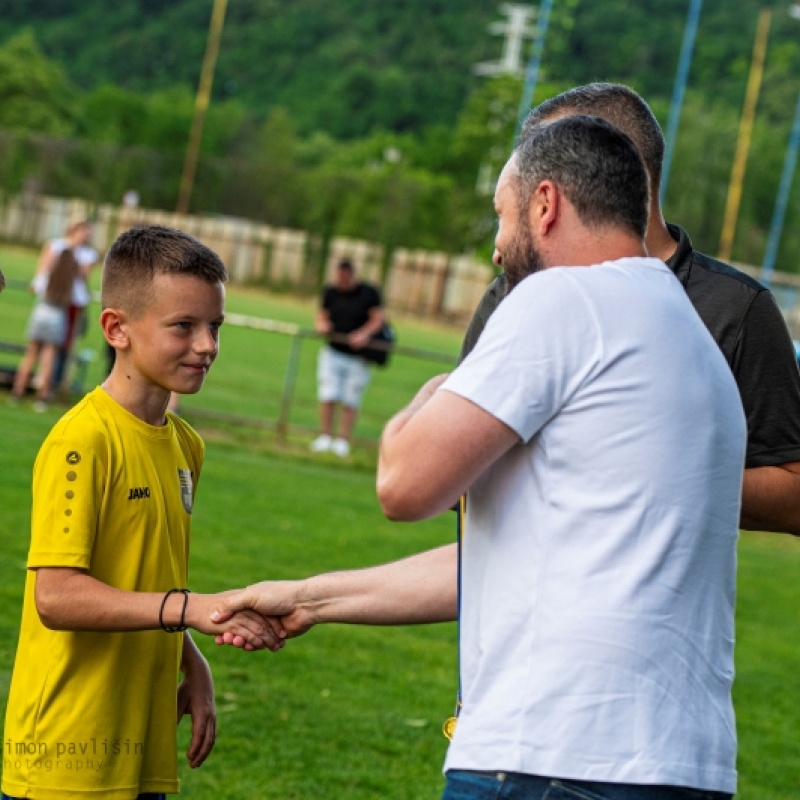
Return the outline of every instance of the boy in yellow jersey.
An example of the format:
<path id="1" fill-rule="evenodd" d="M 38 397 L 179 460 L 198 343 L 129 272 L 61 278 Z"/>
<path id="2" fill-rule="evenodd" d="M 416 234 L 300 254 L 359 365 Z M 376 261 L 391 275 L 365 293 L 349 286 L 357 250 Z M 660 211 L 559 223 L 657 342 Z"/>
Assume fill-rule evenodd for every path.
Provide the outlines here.
<path id="1" fill-rule="evenodd" d="M 197 393 L 217 355 L 219 328 L 223 321 L 225 269 L 218 256 L 192 237 L 175 230 L 155 226 L 130 230 L 119 237 L 108 252 L 103 272 L 101 324 L 107 341 L 116 351 L 116 362 L 106 382 L 85 397 L 55 425 L 39 452 L 33 475 L 32 534 L 20 637 L 10 689 L 3 742 L 2 791 L 11 798 L 121 800 L 156 797 L 178 791 L 176 723 L 186 712 L 192 717 L 192 734 L 187 756 L 193 768 L 202 764 L 215 741 L 215 707 L 211 672 L 185 627 L 218 634 L 218 625 L 209 622 L 215 597 L 186 591 L 191 511 L 204 453 L 203 442 L 186 422 L 166 411 L 171 392 Z M 280 647 L 259 617 L 238 616 L 230 630 L 252 649 Z"/>

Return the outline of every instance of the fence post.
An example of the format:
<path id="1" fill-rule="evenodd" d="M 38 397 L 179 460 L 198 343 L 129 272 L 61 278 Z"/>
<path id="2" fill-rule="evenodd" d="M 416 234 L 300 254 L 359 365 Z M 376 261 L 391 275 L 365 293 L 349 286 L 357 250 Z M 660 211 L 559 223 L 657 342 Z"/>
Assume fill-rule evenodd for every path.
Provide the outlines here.
<path id="1" fill-rule="evenodd" d="M 276 437 L 282 443 L 286 442 L 294 390 L 297 376 L 304 335 L 300 332 L 293 335 L 285 377 L 281 400 L 280 412 L 276 427 Z"/>

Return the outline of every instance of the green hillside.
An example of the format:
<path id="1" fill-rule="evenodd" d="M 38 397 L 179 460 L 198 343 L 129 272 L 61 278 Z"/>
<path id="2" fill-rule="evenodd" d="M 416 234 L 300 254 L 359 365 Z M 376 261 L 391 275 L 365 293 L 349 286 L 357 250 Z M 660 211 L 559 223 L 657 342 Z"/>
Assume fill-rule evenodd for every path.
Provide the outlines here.
<path id="1" fill-rule="evenodd" d="M 488 254 L 493 226 L 490 202 L 474 191 L 480 175 L 495 177 L 510 148 L 522 83 L 519 77 L 477 77 L 474 64 L 499 60 L 504 40 L 488 30 L 504 18 L 498 0 L 397 0 L 391 4 L 362 0 L 230 0 L 191 207 L 192 211 L 243 216 L 318 233 L 323 243 L 339 234 L 400 246 L 456 251 L 478 247 Z M 0 186 L 9 193 L 32 189 L 116 203 L 127 188 L 136 187 L 145 205 L 174 209 L 213 0 L 122 0 L 112 5 L 95 0 L 0 0 Z M 698 248 L 716 253 L 760 6 L 758 0 L 705 0 L 666 201 L 667 216 L 687 225 Z M 567 87 L 596 80 L 625 82 L 642 92 L 665 125 L 690 0 L 554 0 L 536 101 Z M 800 81 L 800 23 L 788 14 L 788 5 L 774 6 L 768 50 L 733 253 L 734 261 L 761 263 Z M 800 263 L 800 191 L 794 191 L 789 206 L 776 268 L 793 272 Z"/>
<path id="2" fill-rule="evenodd" d="M 217 99 L 238 99 L 263 118 L 270 107 L 285 106 L 303 133 L 322 129 L 337 138 L 363 135 L 377 126 L 396 131 L 419 130 L 434 123 L 453 123 L 467 96 L 481 81 L 471 73 L 475 63 L 499 58 L 503 38 L 487 33 L 488 23 L 501 20 L 498 0 L 399 0 L 389 3 L 360 0 L 229 0 L 214 92 Z M 0 42 L 29 25 L 47 56 L 61 63 L 71 79 L 85 90 L 107 83 L 146 93 L 180 84 L 196 86 L 212 4 L 210 0 L 120 0 L 114 4 L 93 0 L 3 0 L 0 4 Z M 543 66 L 549 80 L 569 84 L 608 79 L 628 82 L 649 97 L 670 97 L 689 0 L 555 0 Z M 760 2 L 756 0 L 705 0 L 690 84 L 709 98 L 740 104 Z M 800 76 L 800 23 L 790 18 L 784 4 L 775 7 L 769 70 L 772 78 Z"/>

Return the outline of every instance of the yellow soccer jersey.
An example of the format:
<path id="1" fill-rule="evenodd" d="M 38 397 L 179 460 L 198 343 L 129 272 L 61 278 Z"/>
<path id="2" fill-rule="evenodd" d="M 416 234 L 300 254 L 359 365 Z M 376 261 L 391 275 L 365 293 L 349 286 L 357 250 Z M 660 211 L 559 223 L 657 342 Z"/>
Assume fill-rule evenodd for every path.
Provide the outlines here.
<path id="1" fill-rule="evenodd" d="M 49 798 L 91 797 L 106 800 L 127 800 L 142 792 L 178 792 L 176 726 L 177 684 L 183 636 L 158 630 L 120 633 L 52 631 L 42 625 L 34 603 L 35 571 L 38 567 L 77 567 L 111 586 L 130 591 L 159 592 L 186 586 L 192 501 L 204 454 L 203 441 L 185 422 L 169 413 L 165 427 L 151 427 L 124 409 L 99 387 L 57 422 L 41 448 L 34 467 L 32 530 L 20 637 L 10 689 L 3 742 L 3 791 L 11 796 Z"/>

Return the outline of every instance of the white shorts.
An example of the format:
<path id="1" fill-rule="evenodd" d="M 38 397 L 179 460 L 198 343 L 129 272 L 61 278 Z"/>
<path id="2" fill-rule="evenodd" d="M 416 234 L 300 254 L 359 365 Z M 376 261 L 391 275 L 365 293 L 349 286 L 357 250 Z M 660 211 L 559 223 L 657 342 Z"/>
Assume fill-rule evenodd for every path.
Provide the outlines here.
<path id="1" fill-rule="evenodd" d="M 37 302 L 30 316 L 26 333 L 27 341 L 56 345 L 60 347 L 64 342 L 67 318 L 66 309 L 43 302 Z"/>
<path id="2" fill-rule="evenodd" d="M 319 353 L 317 374 L 318 384 L 318 401 L 323 402 L 339 402 L 348 407 L 359 408 L 363 395 L 371 376 L 371 372 L 365 360 L 359 357 L 339 352 L 328 346 L 324 346 Z"/>

